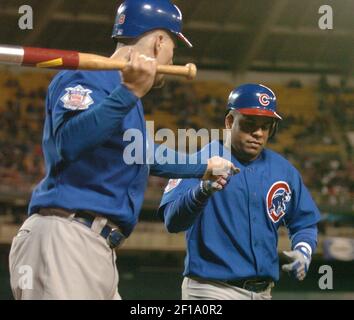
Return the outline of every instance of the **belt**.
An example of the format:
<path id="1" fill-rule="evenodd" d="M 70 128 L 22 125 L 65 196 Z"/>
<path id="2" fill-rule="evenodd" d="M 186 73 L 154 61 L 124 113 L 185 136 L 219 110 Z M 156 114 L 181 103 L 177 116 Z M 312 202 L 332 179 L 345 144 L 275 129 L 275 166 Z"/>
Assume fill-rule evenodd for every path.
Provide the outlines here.
<path id="1" fill-rule="evenodd" d="M 268 289 L 273 283 L 273 281 L 268 279 L 256 278 L 249 278 L 251 279 L 235 280 L 227 280 L 221 281 L 228 284 L 234 286 L 245 289 L 252 292 L 259 293 L 264 291 Z"/>
<path id="2" fill-rule="evenodd" d="M 71 212 L 67 210 L 60 208 L 41 208 L 38 213 L 43 216 L 56 216 L 73 220 L 78 222 L 90 228 L 91 228 L 95 218 L 99 216 L 104 217 L 97 213 L 89 211 L 81 211 Z M 103 227 L 100 233 L 101 236 L 106 239 L 108 246 L 113 249 L 119 247 L 124 243 L 125 237 L 118 226 L 108 221 Z"/>

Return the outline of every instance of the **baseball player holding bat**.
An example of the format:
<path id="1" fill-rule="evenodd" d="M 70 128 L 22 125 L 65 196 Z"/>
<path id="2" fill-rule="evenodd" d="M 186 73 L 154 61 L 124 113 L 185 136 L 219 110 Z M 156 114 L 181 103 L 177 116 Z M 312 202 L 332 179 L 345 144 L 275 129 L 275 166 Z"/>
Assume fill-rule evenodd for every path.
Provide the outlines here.
<path id="1" fill-rule="evenodd" d="M 210 158 L 207 164 L 184 165 L 180 164 L 160 164 L 156 160 L 150 166 L 145 162 L 127 165 L 123 153 L 130 141 L 124 140 L 124 133 L 130 129 L 137 129 L 142 133 L 141 152 L 142 159 L 147 151 L 143 106 L 140 100 L 153 86 L 162 86 L 163 76 L 156 73 L 157 64 L 172 64 L 174 45 L 178 42 L 191 46 L 190 42 L 181 34 L 182 15 L 178 8 L 168 0 L 126 0 L 119 8 L 112 36 L 118 41 L 117 49 L 111 59 L 126 59 L 128 63 L 121 72 L 113 71 L 64 71 L 57 74 L 49 87 L 46 102 L 46 115 L 43 139 L 43 149 L 46 167 L 46 176 L 33 191 L 29 206 L 29 217 L 24 223 L 13 241 L 10 253 L 10 267 L 11 285 L 15 299 L 121 299 L 117 290 L 118 274 L 115 263 L 116 257 L 113 249 L 119 247 L 125 238 L 129 236 L 138 220 L 149 173 L 164 177 L 199 178 L 225 180 L 234 167 L 232 163 L 219 157 Z M 21 269 L 24 265 L 31 267 L 33 274 L 33 286 L 24 288 L 21 284 Z"/>
<path id="2" fill-rule="evenodd" d="M 262 85 L 254 84 L 245 84 L 233 90 L 229 97 L 225 122 L 229 135 L 225 145 L 218 141 L 213 142 L 205 147 L 204 151 L 217 145 L 220 153 L 230 152 L 233 164 L 240 169 L 240 173 L 228 180 L 228 184 L 224 181 L 209 182 L 196 179 L 183 179 L 166 189 L 160 205 L 159 212 L 169 232 L 186 231 L 187 251 L 182 289 L 182 299 L 229 299 L 233 300 L 246 299 L 271 299 L 271 289 L 279 277 L 279 263 L 277 249 L 278 236 L 277 231 L 280 225 L 284 224 L 288 229 L 292 245 L 292 250 L 284 253 L 291 262 L 281 267 L 299 280 L 303 280 L 308 270 L 312 254 L 315 250 L 317 242 L 317 224 L 320 218 L 320 213 L 303 182 L 299 173 L 288 161 L 277 153 L 265 148 L 268 139 L 275 134 L 277 125 L 281 118 L 276 111 L 276 98 L 272 90 Z"/>

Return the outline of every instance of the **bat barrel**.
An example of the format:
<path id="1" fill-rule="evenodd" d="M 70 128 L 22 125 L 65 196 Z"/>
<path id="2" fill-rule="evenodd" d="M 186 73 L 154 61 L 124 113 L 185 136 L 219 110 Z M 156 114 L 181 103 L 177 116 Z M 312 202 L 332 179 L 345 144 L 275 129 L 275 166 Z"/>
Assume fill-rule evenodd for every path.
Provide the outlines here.
<path id="1" fill-rule="evenodd" d="M 34 66 L 40 68 L 75 69 L 77 69 L 79 62 L 79 54 L 77 51 L 61 50 L 42 48 L 24 47 L 24 56 L 23 60 L 22 65 L 29 66 Z"/>

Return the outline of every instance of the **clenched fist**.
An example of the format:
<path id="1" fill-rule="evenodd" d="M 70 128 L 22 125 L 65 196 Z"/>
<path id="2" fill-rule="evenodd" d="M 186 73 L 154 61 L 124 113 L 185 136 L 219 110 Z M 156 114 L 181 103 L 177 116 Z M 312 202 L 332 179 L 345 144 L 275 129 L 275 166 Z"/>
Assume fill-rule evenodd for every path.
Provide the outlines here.
<path id="1" fill-rule="evenodd" d="M 140 53 L 133 49 L 129 51 L 127 58 L 128 61 L 126 66 L 122 70 L 122 83 L 130 90 L 139 98 L 140 98 L 147 94 L 152 87 L 154 83 L 156 75 L 157 67 L 157 63 L 156 59 L 147 56 Z"/>
<path id="2" fill-rule="evenodd" d="M 206 171 L 203 176 L 201 180 L 210 180 L 214 181 L 219 179 L 221 177 L 226 176 L 230 176 L 240 172 L 240 169 L 235 167 L 234 164 L 227 160 L 223 158 L 218 156 L 215 156 L 209 159 L 208 158 L 208 163 Z"/>

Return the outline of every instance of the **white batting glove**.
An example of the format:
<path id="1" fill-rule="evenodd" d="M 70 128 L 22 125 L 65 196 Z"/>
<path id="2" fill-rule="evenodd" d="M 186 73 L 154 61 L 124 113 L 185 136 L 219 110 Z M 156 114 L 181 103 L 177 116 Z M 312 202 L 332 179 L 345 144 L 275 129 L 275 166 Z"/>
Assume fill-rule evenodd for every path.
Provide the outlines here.
<path id="1" fill-rule="evenodd" d="M 305 278 L 308 271 L 311 260 L 311 254 L 307 248 L 303 246 L 298 246 L 295 250 L 291 251 L 283 251 L 283 253 L 291 263 L 282 266 L 282 270 L 291 273 L 297 280 L 301 281 Z"/>
<path id="2" fill-rule="evenodd" d="M 217 191 L 219 191 L 223 189 L 223 186 L 216 181 L 204 180 L 203 179 L 200 183 L 200 189 L 202 193 L 208 196 L 212 194 Z"/>

